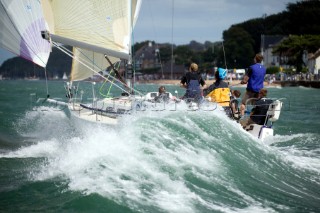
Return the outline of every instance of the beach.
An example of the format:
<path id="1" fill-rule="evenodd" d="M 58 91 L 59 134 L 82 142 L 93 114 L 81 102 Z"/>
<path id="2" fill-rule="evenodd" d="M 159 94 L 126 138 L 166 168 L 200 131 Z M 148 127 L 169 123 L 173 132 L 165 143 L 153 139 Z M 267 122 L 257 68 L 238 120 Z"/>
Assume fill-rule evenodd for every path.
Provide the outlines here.
<path id="1" fill-rule="evenodd" d="M 137 82 L 140 84 L 150 84 L 167 85 L 175 85 L 179 86 L 181 80 L 160 79 L 162 80 L 141 80 Z M 234 80 L 230 81 L 225 81 L 228 82 L 229 86 L 246 87 L 246 84 L 240 84 L 241 80 Z M 281 84 L 276 82 L 274 82 L 271 84 L 269 84 L 266 80 L 264 83 L 264 86 L 269 87 L 281 87 Z M 216 81 L 214 80 L 206 80 L 206 83 L 208 86 L 214 83 Z"/>

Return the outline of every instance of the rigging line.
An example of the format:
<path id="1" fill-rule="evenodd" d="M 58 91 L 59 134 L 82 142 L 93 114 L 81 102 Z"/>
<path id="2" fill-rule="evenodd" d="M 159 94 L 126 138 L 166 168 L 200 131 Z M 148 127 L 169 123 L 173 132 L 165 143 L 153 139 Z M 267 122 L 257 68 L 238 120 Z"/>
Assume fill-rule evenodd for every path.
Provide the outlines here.
<path id="1" fill-rule="evenodd" d="M 108 79 L 104 76 L 102 75 L 98 72 L 89 67 L 89 66 L 71 54 L 70 54 L 54 42 L 53 43 L 54 45 L 63 52 L 75 60 L 76 60 L 84 66 L 104 79 L 108 81 L 114 85 L 122 91 L 124 92 L 128 92 L 126 90 L 119 86 L 120 85 L 115 84 Z M 106 74 L 110 77 L 114 79 L 122 84 L 122 82 L 121 82 L 114 77 L 109 75 L 110 74 Z M 137 93 L 141 95 L 143 94 L 141 93 L 140 92 L 135 90 L 135 92 L 139 92 Z"/>
<path id="2" fill-rule="evenodd" d="M 109 97 L 109 95 L 111 91 L 111 89 L 113 85 L 114 79 L 113 80 L 108 90 L 106 95 L 105 96 L 102 92 L 102 89 L 107 81 L 104 81 L 103 85 L 100 87 L 99 94 L 105 97 Z M 120 63 L 117 63 L 118 66 L 117 67 L 118 70 L 120 66 Z"/>
<path id="3" fill-rule="evenodd" d="M 81 52 L 81 48 L 73 47 L 78 50 L 81 54 L 82 55 L 89 61 L 90 61 L 95 68 L 99 70 L 103 70 L 103 68 L 98 66 L 94 61 L 94 59 L 92 60 L 84 53 L 83 52 L 82 50 Z M 73 54 L 73 53 L 71 50 L 70 52 Z M 93 56 L 94 58 L 94 53 Z"/>
<path id="4" fill-rule="evenodd" d="M 82 55 L 90 62 L 92 62 L 92 65 L 95 67 L 91 69 L 94 69 L 95 68 L 101 71 L 104 69 L 100 67 L 93 61 L 95 60 L 91 60 L 85 53 L 82 53 L 84 52 L 80 50 L 82 49 L 80 48 L 75 47 L 81 54 Z M 112 78 L 112 82 L 110 82 L 112 86 L 113 83 L 114 85 L 114 81 L 117 80 L 117 79 L 110 75 L 108 75 L 108 79 L 111 78 Z M 66 50 L 65 51 L 69 52 L 72 56 L 73 54 L 73 52 L 65 47 L 63 46 L 60 47 Z M 111 87 L 111 85 L 109 90 L 110 92 Z M 109 63 L 111 63 L 110 61 Z"/>
<path id="5" fill-rule="evenodd" d="M 153 27 L 152 28 L 154 32 L 155 36 L 155 40 L 158 40 L 158 37 L 154 22 L 154 17 L 152 11 L 152 7 L 151 9 L 150 4 L 147 4 L 149 8 L 148 11 L 150 12 L 151 22 L 152 20 L 152 25 Z M 156 48 L 159 50 L 158 55 L 159 55 L 159 59 L 161 70 L 162 75 L 161 78 L 165 77 L 164 76 L 163 65 L 162 66 L 161 56 L 160 52 L 159 45 L 156 41 L 155 44 L 156 42 Z"/>
<path id="6" fill-rule="evenodd" d="M 56 47 L 69 56 L 75 60 L 76 60 L 84 66 L 95 73 L 111 83 L 112 82 L 108 79 L 107 79 L 102 75 L 98 72 L 89 67 L 89 66 L 80 60 L 75 57 L 75 56 L 70 54 L 62 48 L 59 46 L 55 44 Z M 124 91 L 124 89 L 117 85 L 117 86 L 120 90 Z"/>
<path id="7" fill-rule="evenodd" d="M 102 93 L 104 92 L 102 90 L 107 81 L 105 80 L 99 90 L 99 94 L 105 97 L 109 97 L 109 95 L 111 91 L 111 89 L 115 80 L 116 79 L 112 79 L 112 81 L 110 85 L 106 95 Z M 110 74 L 112 72 L 111 70 Z"/>
<path id="8" fill-rule="evenodd" d="M 91 69 L 99 69 L 97 70 L 101 71 L 104 69 L 100 67 L 93 61 L 95 60 L 91 60 L 85 53 L 82 52 L 84 51 L 81 51 L 81 48 L 73 47 L 76 49 L 80 52 L 82 56 L 88 60 L 90 62 L 91 62 L 94 67 Z M 62 45 L 63 46 L 59 46 L 62 48 L 67 52 L 72 55 L 74 55 L 73 51 L 69 50 L 69 49 Z"/>
<path id="9" fill-rule="evenodd" d="M 131 0 L 129 0 L 129 10 L 128 14 L 129 14 L 128 18 L 129 30 L 129 37 L 130 35 L 129 44 L 129 59 L 127 65 L 127 71 L 129 71 L 130 68 L 131 70 L 132 76 L 129 78 L 131 78 L 128 82 L 128 79 L 127 80 L 128 84 L 128 85 L 126 84 L 129 93 L 134 94 L 135 90 L 134 91 L 135 79 L 135 71 L 134 64 L 132 58 L 133 60 L 133 24 L 134 18 L 132 15 L 133 4 Z M 127 79 L 128 75 L 126 75 Z M 129 84 L 130 86 L 129 88 L 128 86 Z M 126 73 L 128 74 L 128 72 Z"/>
<path id="10" fill-rule="evenodd" d="M 46 86 L 47 94 L 47 98 L 49 98 L 49 94 L 48 85 L 47 72 L 46 66 L 44 69 L 45 69 L 45 74 Z"/>
<path id="11" fill-rule="evenodd" d="M 92 52 L 93 54 L 93 59 L 89 58 L 89 56 L 84 53 L 81 48 L 74 47 L 75 49 L 79 51 L 80 54 L 90 62 L 92 63 L 93 67 L 93 69 L 97 69 L 101 71 L 104 70 L 104 69 L 97 65 L 94 60 L 94 52 Z M 109 89 L 107 93 L 107 95 L 103 94 L 102 89 L 107 81 L 104 81 L 104 82 L 100 88 L 99 90 L 99 94 L 105 97 L 109 97 L 109 94 L 111 90 L 113 84 L 115 80 L 116 79 L 113 79 L 110 85 Z M 73 55 L 73 52 L 72 53 Z"/>
<path id="12" fill-rule="evenodd" d="M 113 76 L 111 76 L 111 75 L 107 73 L 108 77 L 112 79 L 112 83 L 111 81 L 110 83 L 114 84 L 114 81 L 121 83 L 125 88 L 129 89 L 127 85 L 120 75 L 118 71 L 116 69 L 115 71 L 116 75 L 118 78 L 118 79 Z M 104 69 L 98 66 L 98 65 L 94 63 L 94 61 L 90 59 L 87 55 L 82 52 L 80 48 L 75 47 L 81 54 L 82 55 L 86 58 L 88 59 L 88 61 L 92 62 L 92 63 L 95 67 L 96 68 L 99 70 L 103 70 Z M 112 63 L 108 57 L 109 56 L 105 55 L 104 56 L 114 71 L 114 67 Z M 63 47 L 66 51 L 73 55 L 73 52 L 64 47 Z"/>
<path id="13" fill-rule="evenodd" d="M 104 81 L 102 85 L 99 90 L 99 94 L 105 97 L 110 97 L 109 94 L 111 90 L 113 83 L 113 81 L 111 84 L 108 90 L 106 95 L 104 94 L 102 90 L 103 90 L 103 88 L 107 81 Z"/>
<path id="14" fill-rule="evenodd" d="M 224 44 L 222 40 L 222 45 L 224 57 L 225 67 L 227 70 L 227 66 L 225 53 Z"/>
<path id="15" fill-rule="evenodd" d="M 102 93 L 104 92 L 102 90 L 107 81 L 104 81 L 102 85 L 99 90 L 99 94 L 105 97 L 109 97 L 109 93 L 111 92 L 111 89 L 115 80 L 116 79 L 112 79 L 112 83 L 110 85 L 106 95 Z M 115 63 L 118 63 L 118 65 L 117 70 L 120 66 L 119 63 L 118 62 Z M 112 69 L 110 72 L 110 75 L 113 71 Z"/>
<path id="16" fill-rule="evenodd" d="M 174 58 L 173 53 L 173 32 L 174 16 L 174 0 L 172 0 L 172 27 L 171 32 L 172 30 L 171 35 L 171 43 L 172 41 L 171 48 L 171 79 L 173 79 L 173 56 Z"/>
<path id="17" fill-rule="evenodd" d="M 92 66 L 93 64 L 93 68 L 91 69 L 97 69 L 101 71 L 104 69 L 102 68 L 95 63 L 94 58 L 94 52 L 92 52 L 92 58 L 93 59 L 89 58 L 89 56 L 84 53 L 81 48 L 73 47 L 75 49 L 78 51 L 79 51 L 79 53 L 89 61 L 88 64 L 90 61 Z M 104 84 L 100 87 L 99 94 L 101 94 L 102 96 L 101 89 L 104 85 Z"/>
<path id="18" fill-rule="evenodd" d="M 57 47 L 59 47 L 70 54 L 74 55 L 73 54 L 73 51 L 70 50 L 63 45 L 60 45 L 54 42 L 53 42 L 58 49 L 60 49 Z"/>
<path id="19" fill-rule="evenodd" d="M 77 58 L 73 55 L 69 53 L 59 46 L 54 43 L 55 46 L 63 52 L 75 60 L 76 60 L 84 66 L 95 73 L 111 83 L 112 82 L 108 79 L 107 79 L 102 75 L 98 72 L 89 67 L 89 66 Z M 124 89 L 117 85 L 117 86 L 120 90 L 124 91 Z"/>
<path id="20" fill-rule="evenodd" d="M 58 49 L 59 48 L 63 49 L 66 52 L 70 54 L 66 54 L 70 56 L 81 63 L 81 64 L 86 63 L 88 62 L 85 61 L 81 62 L 80 59 L 82 58 L 77 59 L 74 55 L 73 52 L 62 45 L 62 46 L 56 46 L 57 44 L 54 41 L 55 45 Z M 88 59 L 88 61 L 92 62 L 93 65 L 99 70 L 104 70 L 97 65 L 86 55 L 82 52 L 80 48 L 75 48 L 82 54 L 80 55 L 86 56 L 84 57 Z M 108 74 L 107 73 L 108 77 L 108 78 L 112 78 L 112 79 L 117 81 L 121 83 L 120 81 L 119 81 L 114 77 Z M 96 73 L 97 72 L 91 69 L 93 68 L 89 68 L 89 65 L 83 65 L 86 67 L 90 70 L 91 70 Z"/>
<path id="21" fill-rule="evenodd" d="M 117 69 L 116 70 L 113 64 L 107 55 L 104 55 L 105 59 L 107 60 L 110 65 L 112 69 L 115 73 L 117 78 L 121 81 L 126 88 L 129 89 L 127 84 L 125 82 L 121 75 L 119 73 Z"/>
<path id="22" fill-rule="evenodd" d="M 0 2 L 1 7 L 2 5 L 3 10 L 6 14 L 12 25 L 13 26 L 20 37 L 23 38 L 23 37 L 18 30 L 16 26 L 7 12 L 7 11 L 4 6 L 2 2 Z M 28 47 L 43 64 L 47 64 L 41 59 L 43 58 L 40 58 L 30 46 L 28 43 L 24 43 L 27 47 L 28 45 Z"/>
<path id="23" fill-rule="evenodd" d="M 164 76 L 163 65 L 162 64 L 160 51 L 159 46 L 160 45 L 156 44 L 158 50 L 159 60 L 160 65 L 161 69 L 162 76 L 160 77 L 163 78 Z"/>

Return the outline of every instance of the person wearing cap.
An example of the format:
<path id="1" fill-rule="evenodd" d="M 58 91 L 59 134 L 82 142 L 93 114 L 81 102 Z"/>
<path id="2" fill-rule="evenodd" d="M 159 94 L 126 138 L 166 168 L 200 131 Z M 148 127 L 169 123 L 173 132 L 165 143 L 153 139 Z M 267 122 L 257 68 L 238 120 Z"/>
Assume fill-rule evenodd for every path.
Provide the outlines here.
<path id="1" fill-rule="evenodd" d="M 196 101 L 197 101 L 201 100 L 202 96 L 202 90 L 206 88 L 207 86 L 204 80 L 198 71 L 198 65 L 195 63 L 191 63 L 189 70 L 181 79 L 180 83 L 180 87 L 186 88 L 186 92 L 182 99 L 192 99 Z"/>
<path id="2" fill-rule="evenodd" d="M 221 106 L 225 107 L 229 107 L 230 101 L 230 90 L 228 84 L 224 80 L 227 74 L 227 70 L 219 67 L 215 73 L 215 77 L 216 81 L 211 85 L 209 87 L 207 91 L 206 92 L 206 98 L 209 98 L 212 102 L 216 102 Z"/>
<path id="3" fill-rule="evenodd" d="M 249 125 L 252 124 L 264 125 L 266 121 L 268 109 L 269 109 L 269 105 L 272 104 L 273 100 L 269 99 L 266 98 L 267 94 L 267 90 L 265 89 L 261 89 L 258 94 L 258 98 L 255 102 L 255 104 L 250 113 L 250 117 L 249 118 L 240 120 L 240 123 L 244 128 Z"/>
<path id="4" fill-rule="evenodd" d="M 253 98 L 257 98 L 260 90 L 264 87 L 264 78 L 266 73 L 266 69 L 261 63 L 263 59 L 263 56 L 259 53 L 255 55 L 254 60 L 254 64 L 249 67 L 247 72 L 241 82 L 241 84 L 247 84 L 246 92 L 245 93 L 242 99 L 242 102 L 240 108 L 240 113 L 242 117 L 244 115 L 245 107 L 247 100 Z"/>

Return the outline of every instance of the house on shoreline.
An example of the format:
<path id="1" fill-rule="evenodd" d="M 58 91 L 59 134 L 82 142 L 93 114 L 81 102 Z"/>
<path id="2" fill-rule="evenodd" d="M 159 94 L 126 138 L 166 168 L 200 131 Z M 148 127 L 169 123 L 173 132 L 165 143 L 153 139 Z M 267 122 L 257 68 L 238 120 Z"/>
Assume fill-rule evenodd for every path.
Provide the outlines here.
<path id="1" fill-rule="evenodd" d="M 180 79 L 182 75 L 186 72 L 186 68 L 182 65 L 178 65 L 174 63 L 171 63 L 171 60 L 166 62 L 162 62 L 160 56 L 160 48 L 165 46 L 169 44 L 157 45 L 150 41 L 148 43 L 136 51 L 134 56 L 136 64 L 136 75 L 139 80 L 148 80 L 171 79 Z"/>
<path id="2" fill-rule="evenodd" d="M 288 66 L 284 65 L 287 60 L 288 59 L 284 56 L 282 56 L 273 53 L 273 48 L 287 38 L 287 36 L 279 35 L 261 35 L 261 52 L 264 58 L 263 61 L 263 63 L 266 68 L 274 66 L 278 66 L 278 67 L 282 66 L 284 68 L 289 68 Z"/>
<path id="3" fill-rule="evenodd" d="M 309 72 L 316 76 L 318 76 L 320 71 L 320 48 L 314 53 L 310 53 L 308 56 L 308 68 Z"/>

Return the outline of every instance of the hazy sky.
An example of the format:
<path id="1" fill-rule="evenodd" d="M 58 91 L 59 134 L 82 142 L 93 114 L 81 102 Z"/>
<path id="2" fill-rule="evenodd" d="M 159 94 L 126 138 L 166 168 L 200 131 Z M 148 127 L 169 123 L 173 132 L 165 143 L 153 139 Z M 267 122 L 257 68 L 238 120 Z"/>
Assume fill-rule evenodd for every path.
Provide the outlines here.
<path id="1" fill-rule="evenodd" d="M 139 42 L 147 40 L 152 40 L 158 43 L 171 42 L 178 44 L 187 44 L 192 40 L 200 42 L 210 41 L 212 42 L 222 40 L 222 35 L 223 31 L 228 29 L 233 24 L 240 23 L 249 19 L 261 17 L 265 14 L 268 15 L 275 14 L 285 10 L 288 3 L 294 3 L 299 0 L 143 0 L 139 17 L 134 30 L 134 37 L 133 42 Z M 6 51 L 0 48 L 0 64 L 9 57 L 14 56 Z"/>

